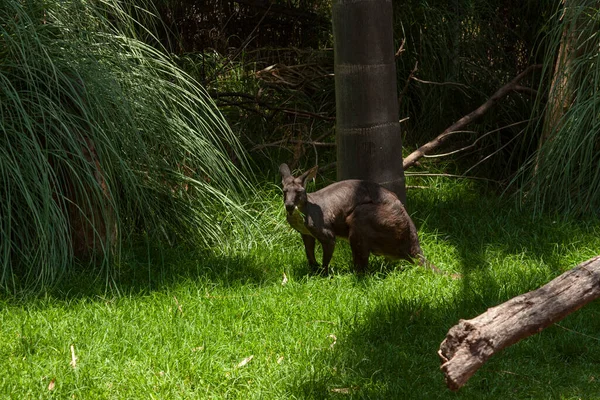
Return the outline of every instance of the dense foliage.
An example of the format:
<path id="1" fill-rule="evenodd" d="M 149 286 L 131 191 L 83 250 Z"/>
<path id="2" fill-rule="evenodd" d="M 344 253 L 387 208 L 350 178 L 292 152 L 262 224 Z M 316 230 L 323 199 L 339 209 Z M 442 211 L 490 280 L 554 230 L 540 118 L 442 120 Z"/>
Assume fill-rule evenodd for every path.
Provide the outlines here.
<path id="1" fill-rule="evenodd" d="M 394 1 L 398 84 L 405 153 L 434 138 L 447 127 L 485 102 L 500 88 L 531 65 L 542 65 L 520 82 L 519 89 L 504 98 L 480 119 L 439 149 L 439 153 L 453 156 L 430 158 L 424 165 L 426 169 L 491 179 L 499 183 L 500 188 L 520 193 L 520 199 L 542 211 L 560 211 L 595 215 L 600 201 L 600 176 L 595 148 L 598 140 L 597 113 L 598 4 L 590 0 L 557 2 L 517 1 L 492 2 L 487 0 L 440 2 Z M 316 21 L 329 18 L 329 8 L 322 3 L 274 1 L 272 12 L 259 7 L 260 2 L 233 0 L 206 4 L 218 16 L 212 42 L 199 38 L 196 47 L 190 46 L 190 25 L 181 19 L 175 32 L 182 32 L 185 45 L 175 49 L 185 66 L 208 86 L 233 127 L 239 130 L 255 161 L 269 166 L 284 159 L 294 165 L 334 162 L 333 144 L 335 116 L 332 45 L 330 26 L 314 22 L 319 30 L 302 30 L 302 42 L 294 35 L 280 35 L 303 23 L 294 14 L 311 15 Z M 163 10 L 190 10 L 183 2 L 163 0 Z M 228 25 L 224 16 L 250 25 Z M 176 23 L 168 12 L 163 12 L 169 21 Z M 272 42 L 265 41 L 265 33 L 271 34 Z"/>
<path id="2" fill-rule="evenodd" d="M 537 151 L 524 166 L 521 177 L 522 193 L 542 210 L 555 210 L 583 215 L 597 215 L 600 208 L 600 122 L 598 115 L 600 108 L 600 38 L 598 34 L 600 26 L 600 12 L 597 1 L 565 1 L 565 7 L 558 8 L 553 18 L 557 23 L 552 25 L 543 38 L 544 79 L 540 86 L 534 115 L 538 117 L 532 131 L 540 140 L 534 142 L 537 146 Z"/>
<path id="3" fill-rule="evenodd" d="M 246 166 L 246 153 L 269 180 L 276 173 L 275 165 L 284 160 L 292 166 L 333 165 L 335 150 L 335 108 L 330 3 L 315 1 L 273 1 L 241 0 L 194 2 L 185 0 L 72 2 L 7 0 L 0 4 L 0 152 L 0 185 L 3 200 L 0 207 L 0 285 L 11 288 L 56 280 L 75 257 L 84 261 L 92 256 L 104 266 L 129 238 L 156 237 L 169 244 L 184 239 L 207 246 L 224 237 L 224 225 L 244 212 L 238 206 L 245 180 L 237 168 Z M 521 1 L 495 2 L 484 0 L 433 3 L 413 0 L 394 2 L 398 84 L 405 153 L 430 140 L 483 102 L 530 64 L 543 64 L 542 72 L 529 75 L 521 83 L 523 89 L 504 98 L 489 112 L 438 150 L 447 156 L 421 160 L 424 171 L 492 179 L 499 189 L 521 193 L 522 205 L 530 201 L 541 210 L 596 214 L 600 204 L 600 175 L 597 157 L 598 13 L 591 0 L 552 2 Z"/>
<path id="4" fill-rule="evenodd" d="M 236 139 L 206 93 L 162 53 L 135 38 L 141 28 L 116 1 L 89 2 L 35 1 L 6 0 L 0 3 L 0 238 L 0 286 L 13 289 L 54 282 L 72 262 L 74 256 L 86 261 L 92 256 L 108 267 L 107 258 L 118 254 L 120 245 L 133 236 L 161 236 L 166 242 L 177 237 L 205 244 L 221 237 L 222 209 L 235 210 L 237 197 L 243 192 L 244 180 L 229 155 L 238 154 L 238 161 L 245 161 Z"/>

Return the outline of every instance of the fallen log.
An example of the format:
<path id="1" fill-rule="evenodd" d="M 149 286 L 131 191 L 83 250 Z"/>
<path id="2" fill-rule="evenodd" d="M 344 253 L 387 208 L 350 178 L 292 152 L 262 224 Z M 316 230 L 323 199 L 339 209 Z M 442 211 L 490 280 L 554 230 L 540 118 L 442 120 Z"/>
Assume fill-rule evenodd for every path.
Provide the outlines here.
<path id="1" fill-rule="evenodd" d="M 597 256 L 564 273 L 541 288 L 513 298 L 498 306 L 489 309 L 484 313 L 470 320 L 462 320 L 448 331 L 446 338 L 441 344 L 438 353 L 442 363 L 441 369 L 444 373 L 447 387 L 454 391 L 462 387 L 475 372 L 493 355 L 503 349 L 527 337 L 537 333 L 587 304 L 600 296 L 600 256 Z"/>

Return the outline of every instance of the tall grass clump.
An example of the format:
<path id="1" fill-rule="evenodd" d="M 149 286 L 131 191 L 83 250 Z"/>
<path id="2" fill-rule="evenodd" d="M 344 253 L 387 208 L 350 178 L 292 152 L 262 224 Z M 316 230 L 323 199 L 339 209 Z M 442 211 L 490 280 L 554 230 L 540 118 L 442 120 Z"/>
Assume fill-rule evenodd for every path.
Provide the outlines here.
<path id="1" fill-rule="evenodd" d="M 123 244 L 140 237 L 158 236 L 166 241 L 181 239 L 206 246 L 223 236 L 223 221 L 231 221 L 231 210 L 239 210 L 239 195 L 247 185 L 245 179 L 231 160 L 245 166 L 243 153 L 236 138 L 204 90 L 178 68 L 160 51 L 143 43 L 138 35 L 150 36 L 151 32 L 130 17 L 118 0 L 64 2 L 52 0 L 3 0 L 0 7 L 0 287 L 10 291 L 43 286 L 55 282 L 75 260 L 94 260 L 105 267 L 111 265 Z M 135 14 L 152 16 L 139 7 Z"/>
<path id="2" fill-rule="evenodd" d="M 535 131 L 541 134 L 537 153 L 522 170 L 523 185 L 522 194 L 540 210 L 554 210 L 579 214 L 597 214 L 600 207 L 600 154 L 597 147 L 600 142 L 600 121 L 598 117 L 600 110 L 600 38 L 599 34 L 600 13 L 595 2 L 588 1 L 572 2 L 567 1 L 557 8 L 555 16 L 549 24 L 550 28 L 543 39 L 546 52 L 544 56 L 545 63 L 544 67 L 545 77 L 534 113 L 543 116 Z"/>

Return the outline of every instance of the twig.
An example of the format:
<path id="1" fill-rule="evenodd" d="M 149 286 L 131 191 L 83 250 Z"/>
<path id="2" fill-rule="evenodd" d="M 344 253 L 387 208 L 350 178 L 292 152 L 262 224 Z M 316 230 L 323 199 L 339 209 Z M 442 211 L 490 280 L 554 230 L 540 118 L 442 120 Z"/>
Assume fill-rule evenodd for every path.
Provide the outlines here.
<path id="1" fill-rule="evenodd" d="M 495 151 L 482 159 L 465 171 L 465 174 L 469 172 L 482 163 L 486 161 L 506 147 L 520 136 L 520 134 L 524 132 L 524 130 L 523 130 L 516 135 L 512 138 L 506 143 Z"/>
<path id="2" fill-rule="evenodd" d="M 474 142 L 467 146 L 450 152 L 440 154 L 430 155 L 424 155 L 424 158 L 439 158 L 449 156 L 473 148 L 478 142 L 491 134 L 499 131 L 505 129 L 525 123 L 531 121 L 531 119 L 528 119 L 504 126 L 485 133 L 477 138 Z M 476 133 L 475 131 L 461 131 L 464 132 L 469 132 Z M 456 131 L 451 133 L 457 133 Z"/>
<path id="3" fill-rule="evenodd" d="M 527 94 L 535 98 L 538 94 L 538 91 L 529 87 L 527 87 L 519 85 L 515 85 L 513 89 L 513 91 Z"/>
<path id="4" fill-rule="evenodd" d="M 564 330 L 574 334 L 580 335 L 584 337 L 592 339 L 596 341 L 600 341 L 600 339 L 596 337 L 579 332 L 565 327 L 557 323 L 554 325 Z"/>
<path id="5" fill-rule="evenodd" d="M 463 179 L 468 179 L 479 180 L 496 183 L 500 183 L 499 181 L 486 178 L 471 176 L 461 175 L 442 173 L 407 173 L 404 175 L 409 176 L 415 176 L 438 177 L 443 177 Z"/>
<path id="6" fill-rule="evenodd" d="M 70 363 L 71 367 L 75 369 L 77 365 L 77 358 L 75 354 L 75 352 L 74 345 L 72 344 L 70 345 L 71 357 L 71 361 Z"/>
<path id="7" fill-rule="evenodd" d="M 325 172 L 336 167 L 336 162 L 332 162 L 332 163 L 327 164 L 323 166 L 319 167 L 319 171 L 321 172 Z"/>
<path id="8" fill-rule="evenodd" d="M 330 121 L 335 121 L 335 117 L 330 117 L 306 111 L 299 111 L 290 109 L 282 108 L 270 108 L 273 110 L 280 111 L 287 114 L 297 115 L 297 116 L 309 118 L 315 118 Z"/>
<path id="9" fill-rule="evenodd" d="M 399 105 L 401 104 L 402 100 L 406 93 L 408 89 L 410 82 L 414 76 L 418 69 L 418 61 L 416 61 L 413 69 L 410 73 L 407 79 L 406 79 L 404 87 L 399 96 Z"/>
<path id="10" fill-rule="evenodd" d="M 406 39 L 404 38 L 403 38 L 399 48 L 395 54 L 395 57 L 399 57 L 405 50 L 404 46 L 405 46 Z"/>
<path id="11" fill-rule="evenodd" d="M 177 298 L 175 297 L 177 296 L 173 296 L 178 309 L 182 316 L 183 314 L 183 312 L 181 304 L 179 303 Z"/>
<path id="12" fill-rule="evenodd" d="M 455 82 L 438 82 L 422 80 L 413 76 L 412 75 L 411 79 L 417 82 L 425 84 L 429 84 L 433 85 L 444 86 L 448 85 L 451 86 L 458 86 L 466 88 L 468 88 L 468 86 L 464 84 Z"/>

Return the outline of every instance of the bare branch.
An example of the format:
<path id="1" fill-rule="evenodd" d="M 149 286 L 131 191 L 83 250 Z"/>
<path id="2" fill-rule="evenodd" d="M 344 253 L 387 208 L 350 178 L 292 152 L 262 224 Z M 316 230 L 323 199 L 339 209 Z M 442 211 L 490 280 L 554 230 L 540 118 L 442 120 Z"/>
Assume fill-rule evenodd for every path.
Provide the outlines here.
<path id="1" fill-rule="evenodd" d="M 418 69 L 418 62 L 417 60 L 413 69 L 410 73 L 401 92 L 399 96 L 399 105 L 401 104 L 402 100 L 406 93 L 408 89 L 410 82 L 414 76 Z"/>
<path id="2" fill-rule="evenodd" d="M 496 92 L 483 104 L 475 110 L 457 121 L 449 127 L 437 137 L 431 141 L 421 146 L 404 159 L 403 166 L 405 170 L 411 167 L 421 158 L 425 155 L 430 153 L 437 148 L 453 133 L 460 130 L 481 117 L 501 99 L 510 94 L 522 79 L 534 70 L 542 67 L 540 64 L 530 66 L 511 81 Z"/>
<path id="3" fill-rule="evenodd" d="M 521 124 L 530 122 L 532 120 L 530 119 L 514 123 L 495 129 L 484 134 L 480 136 L 468 146 L 446 153 L 441 154 L 429 155 L 424 155 L 423 158 L 439 158 L 449 156 L 464 151 L 474 148 L 477 143 L 486 137 L 501 130 L 513 127 Z M 455 131 L 454 133 L 462 132 L 469 133 L 477 133 L 474 131 Z"/>
<path id="4" fill-rule="evenodd" d="M 403 38 L 401 44 L 399 48 L 395 54 L 395 56 L 396 58 L 400 56 L 405 50 L 404 45 L 405 47 L 406 40 L 407 39 Z"/>
<path id="5" fill-rule="evenodd" d="M 464 84 L 455 82 L 437 82 L 422 80 L 413 76 L 410 78 L 415 81 L 420 83 L 427 84 L 443 86 L 449 85 L 452 86 L 458 86 L 466 88 L 468 88 L 468 86 Z"/>

